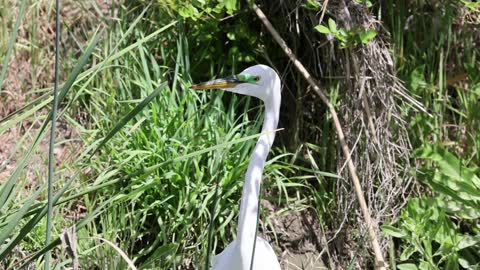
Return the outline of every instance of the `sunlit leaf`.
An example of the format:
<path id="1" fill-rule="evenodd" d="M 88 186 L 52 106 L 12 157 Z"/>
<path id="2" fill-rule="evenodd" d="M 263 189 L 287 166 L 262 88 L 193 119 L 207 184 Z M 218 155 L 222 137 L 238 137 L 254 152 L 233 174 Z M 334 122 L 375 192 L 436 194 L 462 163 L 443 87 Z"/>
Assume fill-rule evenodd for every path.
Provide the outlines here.
<path id="1" fill-rule="evenodd" d="M 383 233 L 384 231 L 384 233 L 397 238 L 402 238 L 406 236 L 406 233 L 400 229 L 389 225 L 384 225 L 382 226 L 381 227 Z"/>
<path id="2" fill-rule="evenodd" d="M 376 37 L 377 33 L 374 29 L 369 29 L 365 31 L 362 31 L 359 33 L 360 39 L 363 44 L 367 44 L 368 43 L 373 39 Z"/>
<path id="3" fill-rule="evenodd" d="M 316 27 L 315 25 L 315 29 L 319 32 L 325 34 L 329 34 L 331 33 L 329 28 L 328 28 L 325 26 L 321 25 L 317 25 Z"/>
<path id="4" fill-rule="evenodd" d="M 329 18 L 328 21 L 329 28 L 331 33 L 336 33 L 337 31 L 337 27 L 335 21 L 333 19 Z"/>
<path id="5" fill-rule="evenodd" d="M 401 264 L 397 265 L 397 268 L 400 270 L 418 270 L 418 268 L 415 264 L 407 263 L 405 264 Z"/>

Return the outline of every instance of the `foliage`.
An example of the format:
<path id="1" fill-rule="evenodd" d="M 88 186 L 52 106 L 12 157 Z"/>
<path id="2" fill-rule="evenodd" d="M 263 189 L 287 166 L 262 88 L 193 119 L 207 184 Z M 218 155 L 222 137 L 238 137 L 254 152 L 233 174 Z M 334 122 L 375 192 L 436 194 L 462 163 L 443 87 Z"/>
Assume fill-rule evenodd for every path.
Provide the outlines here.
<path id="1" fill-rule="evenodd" d="M 444 202 L 447 213 L 466 219 L 476 219 L 480 218 L 480 178 L 476 175 L 480 170 L 476 168 L 465 167 L 459 159 L 449 152 L 441 147 L 428 145 L 417 150 L 417 154 L 420 158 L 425 159 L 433 164 L 427 167 L 426 176 L 421 178 L 424 181 L 435 191 L 442 195 L 442 199 Z"/>
<path id="2" fill-rule="evenodd" d="M 252 19 L 248 5 L 242 1 L 232 0 L 173 1 L 169 0 L 163 0 L 153 4 L 152 8 L 147 11 L 146 16 L 159 23 L 167 23 L 175 18 L 180 21 L 178 29 L 181 33 L 186 43 L 190 44 L 191 48 L 185 48 L 192 64 L 190 68 L 194 80 L 205 80 L 211 76 L 218 75 L 218 71 L 235 71 L 238 67 L 242 67 L 252 63 L 258 57 L 261 47 L 260 36 L 251 29 Z M 127 2 L 127 9 L 135 9 L 144 5 L 149 2 L 142 0 L 136 0 Z M 177 44 L 173 42 L 165 41 L 163 51 L 175 51 Z M 204 75 L 197 78 L 197 74 Z M 193 47 L 194 51 L 188 51 Z"/>
<path id="3" fill-rule="evenodd" d="M 313 0 L 307 0 L 306 3 L 303 4 L 303 7 L 309 10 L 316 11 L 318 11 L 321 7 L 321 6 L 317 1 Z"/>
<path id="4" fill-rule="evenodd" d="M 191 19 L 195 21 L 201 19 L 205 15 L 211 16 L 215 16 L 221 14 L 225 11 L 228 15 L 232 15 L 236 11 L 239 4 L 236 0 L 223 0 L 219 1 L 205 0 L 204 1 L 180 2 L 178 9 L 178 14 L 184 18 Z"/>
<path id="5" fill-rule="evenodd" d="M 360 4 L 364 4 L 367 8 L 369 8 L 373 7 L 373 4 L 371 0 L 357 0 L 356 2 Z"/>
<path id="6" fill-rule="evenodd" d="M 407 83 L 408 89 L 424 103 L 431 115 L 413 113 L 409 108 L 404 108 L 405 114 L 412 118 L 410 136 L 416 150 L 417 164 L 421 165 L 420 170 L 415 173 L 417 179 L 429 187 L 433 196 L 410 199 L 407 206 L 393 223 L 382 228 L 384 232 L 396 238 L 396 250 L 393 255 L 400 263 L 398 269 L 477 269 L 480 256 L 478 252 L 480 232 L 478 225 L 480 189 L 478 178 L 480 157 L 477 150 L 480 140 L 478 129 L 480 118 L 474 104 L 478 103 L 478 65 L 474 64 L 478 50 L 474 45 L 471 33 L 467 26 L 460 31 L 453 31 L 459 27 L 456 23 L 462 7 L 461 2 L 449 1 L 441 1 L 437 3 L 426 2 L 421 5 L 409 7 L 406 2 L 399 2 L 395 5 L 389 5 L 387 11 L 391 20 L 387 24 L 391 30 L 399 76 L 403 77 Z M 457 83 L 456 78 L 459 73 L 464 75 L 465 83 Z M 424 10 L 435 6 L 429 16 L 424 16 Z"/>
<path id="7" fill-rule="evenodd" d="M 323 25 L 319 25 L 315 27 L 317 31 L 324 34 L 331 35 L 335 38 L 340 42 L 340 48 L 349 48 L 357 46 L 360 44 L 367 44 L 376 37 L 377 33 L 374 29 L 366 29 L 357 27 L 347 30 L 344 28 L 338 28 L 334 20 L 330 18 L 328 20 L 328 27 Z"/>
<path id="8" fill-rule="evenodd" d="M 472 11 L 476 11 L 479 6 L 480 6 L 480 2 L 476 2 L 461 0 L 462 3 Z"/>
<path id="9" fill-rule="evenodd" d="M 398 269 L 459 269 L 460 264 L 464 269 L 478 269 L 480 259 L 480 228 L 476 222 L 480 215 L 479 207 L 480 199 L 480 179 L 476 174 L 479 169 L 465 167 L 459 159 L 441 147 L 428 145 L 416 151 L 419 157 L 426 160 L 431 165 L 427 166 L 426 176 L 421 178 L 439 195 L 432 197 L 411 199 L 397 222 L 397 226 L 386 225 L 381 228 L 384 232 L 394 237 L 401 239 L 401 253 L 398 259 L 403 263 L 398 265 Z M 461 227 L 472 227 L 467 231 L 477 232 L 473 235 L 462 232 Z"/>
<path id="10" fill-rule="evenodd" d="M 450 217 L 445 210 L 445 203 L 441 197 L 429 198 L 428 197 L 411 199 L 399 218 L 396 226 L 386 225 L 382 226 L 382 231 L 387 234 L 402 240 L 400 248 L 402 252 L 399 257 L 400 264 L 397 265 L 398 269 L 457 269 L 461 266 L 466 269 L 477 269 L 479 265 L 480 254 L 478 252 L 480 245 L 480 235 L 473 236 L 469 234 L 461 233 L 460 228 Z"/>

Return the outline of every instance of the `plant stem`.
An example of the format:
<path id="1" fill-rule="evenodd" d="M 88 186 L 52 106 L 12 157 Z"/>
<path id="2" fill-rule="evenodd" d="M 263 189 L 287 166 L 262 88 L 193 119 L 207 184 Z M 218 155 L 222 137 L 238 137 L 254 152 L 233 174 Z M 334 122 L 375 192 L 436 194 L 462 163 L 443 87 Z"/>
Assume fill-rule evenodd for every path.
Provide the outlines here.
<path id="1" fill-rule="evenodd" d="M 61 31 L 60 30 L 60 5 L 59 0 L 56 0 L 56 25 L 55 48 L 55 69 L 54 94 L 52 113 L 52 120 L 50 136 L 49 154 L 48 171 L 48 206 L 47 221 L 46 236 L 45 245 L 49 244 L 51 238 L 51 234 L 53 213 L 53 188 L 54 168 L 55 160 L 54 155 L 55 137 L 56 121 L 58 105 L 58 92 L 59 70 L 59 43 Z M 49 269 L 50 254 L 50 250 L 45 253 L 45 260 L 44 269 L 47 270 Z"/>

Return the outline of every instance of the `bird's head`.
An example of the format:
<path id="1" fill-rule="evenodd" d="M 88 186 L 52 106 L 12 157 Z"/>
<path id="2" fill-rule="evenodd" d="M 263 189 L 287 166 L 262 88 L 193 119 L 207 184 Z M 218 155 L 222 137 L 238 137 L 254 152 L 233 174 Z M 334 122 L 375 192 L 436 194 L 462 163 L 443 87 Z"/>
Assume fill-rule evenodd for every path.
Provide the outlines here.
<path id="1" fill-rule="evenodd" d="M 239 74 L 220 79 L 217 79 L 193 85 L 192 89 L 198 90 L 209 89 L 223 89 L 223 90 L 235 93 L 252 96 L 260 99 L 266 103 L 275 103 L 276 100 L 280 101 L 280 80 L 278 75 L 273 69 L 265 65 L 256 65 L 246 69 Z"/>

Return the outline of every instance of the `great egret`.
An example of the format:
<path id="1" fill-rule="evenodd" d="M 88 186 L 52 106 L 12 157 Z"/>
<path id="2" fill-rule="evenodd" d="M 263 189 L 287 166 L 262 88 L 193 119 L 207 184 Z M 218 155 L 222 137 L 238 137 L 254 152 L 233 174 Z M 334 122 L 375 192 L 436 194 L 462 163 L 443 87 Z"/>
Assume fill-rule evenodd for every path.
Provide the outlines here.
<path id="1" fill-rule="evenodd" d="M 281 99 L 281 88 L 279 76 L 272 68 L 264 65 L 256 65 L 246 69 L 238 75 L 231 76 L 223 79 L 218 79 L 191 86 L 195 90 L 208 89 L 221 89 L 231 92 L 255 97 L 261 99 L 265 105 L 265 112 L 262 133 L 257 142 L 246 173 L 246 180 L 243 188 L 238 225 L 237 239 L 230 243 L 223 252 L 214 257 L 213 270 L 250 270 L 252 254 L 255 242 L 255 250 L 252 269 L 259 270 L 280 270 L 280 265 L 273 249 L 267 241 L 259 237 L 255 238 L 257 227 L 258 205 L 261 180 L 267 156 L 275 138 L 275 132 L 279 119 L 279 114 Z"/>

